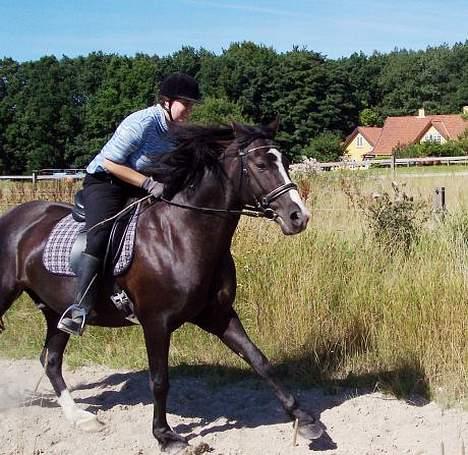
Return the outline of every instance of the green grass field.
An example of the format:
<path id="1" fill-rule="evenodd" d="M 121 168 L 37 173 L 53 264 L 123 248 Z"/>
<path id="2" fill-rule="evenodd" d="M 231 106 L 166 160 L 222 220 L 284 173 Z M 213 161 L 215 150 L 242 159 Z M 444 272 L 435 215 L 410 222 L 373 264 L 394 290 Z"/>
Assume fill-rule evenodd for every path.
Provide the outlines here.
<path id="1" fill-rule="evenodd" d="M 325 173 L 315 176 L 297 176 L 313 216 L 308 230 L 296 237 L 284 237 L 277 226 L 265 220 L 243 219 L 236 234 L 233 246 L 239 281 L 236 307 L 249 333 L 273 362 L 278 373 L 303 384 L 347 385 L 364 385 L 390 391 L 401 397 L 416 392 L 446 403 L 468 400 L 468 267 L 468 205 L 465 176 L 453 174 L 423 178 L 395 177 L 407 193 L 431 207 L 433 190 L 438 186 L 446 186 L 448 213 L 443 223 L 430 218 L 421 228 L 420 238 L 407 251 L 399 250 L 391 251 L 373 235 L 363 211 L 344 193 L 345 184 L 361 198 L 377 193 L 391 192 L 392 174 L 355 171 L 346 173 Z M 140 328 L 111 330 L 90 328 L 83 338 L 71 340 L 65 360 L 73 366 L 96 362 L 115 367 L 146 368 L 146 357 Z M 247 370 L 245 365 L 214 339 L 193 326 L 186 326 L 174 334 L 171 352 L 171 365 L 192 367 L 208 365 L 235 372 Z M 5 315 L 6 330 L 0 337 L 0 356 L 18 357 L 38 357 L 44 334 L 42 318 L 25 296 Z M 65 199 L 71 197 L 74 187 L 41 184 L 38 195 L 30 188 L 20 190 L 18 185 L 0 188 L 0 205 L 4 206 L 34 197 Z"/>

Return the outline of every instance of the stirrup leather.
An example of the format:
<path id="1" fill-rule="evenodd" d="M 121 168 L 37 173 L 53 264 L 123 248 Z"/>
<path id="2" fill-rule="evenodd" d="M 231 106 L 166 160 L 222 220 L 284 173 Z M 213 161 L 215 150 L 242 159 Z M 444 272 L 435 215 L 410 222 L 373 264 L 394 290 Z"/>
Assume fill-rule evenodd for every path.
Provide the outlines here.
<path id="1" fill-rule="evenodd" d="M 72 335 L 82 335 L 85 327 L 87 313 L 85 309 L 80 306 L 76 304 L 72 304 L 71 306 L 67 308 L 61 317 L 57 325 L 57 328 L 63 331 Z M 81 318 L 81 322 L 78 329 L 74 330 L 61 322 L 65 319 L 71 320 L 74 325 L 79 325 L 75 322 L 76 318 Z M 71 317 L 75 311 L 75 318 Z"/>

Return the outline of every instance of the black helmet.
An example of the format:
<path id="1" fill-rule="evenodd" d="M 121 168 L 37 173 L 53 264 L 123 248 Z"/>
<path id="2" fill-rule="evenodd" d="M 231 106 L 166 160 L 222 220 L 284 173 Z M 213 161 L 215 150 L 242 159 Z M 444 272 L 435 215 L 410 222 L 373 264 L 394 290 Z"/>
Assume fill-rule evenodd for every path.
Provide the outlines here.
<path id="1" fill-rule="evenodd" d="M 187 74 L 179 72 L 176 72 L 166 77 L 161 84 L 159 95 L 172 99 L 184 99 L 193 102 L 199 102 L 201 98 L 198 82 L 192 77 Z"/>

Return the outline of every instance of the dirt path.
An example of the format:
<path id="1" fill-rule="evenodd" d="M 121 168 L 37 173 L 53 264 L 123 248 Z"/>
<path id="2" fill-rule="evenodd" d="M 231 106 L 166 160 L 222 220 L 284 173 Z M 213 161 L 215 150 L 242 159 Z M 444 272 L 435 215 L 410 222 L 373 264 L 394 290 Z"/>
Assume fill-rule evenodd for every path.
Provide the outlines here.
<path id="1" fill-rule="evenodd" d="M 169 404 L 169 421 L 176 431 L 189 438 L 193 448 L 208 443 L 212 455 L 299 455 L 323 452 L 328 455 L 375 455 L 379 454 L 462 455 L 461 438 L 468 444 L 468 413 L 456 410 L 443 411 L 433 403 L 416 405 L 393 399 L 377 393 L 359 395 L 350 390 L 331 396 L 317 389 L 297 391 L 302 403 L 321 412 L 321 419 L 327 428 L 327 435 L 312 444 L 298 437 L 296 448 L 292 446 L 292 424 L 286 420 L 282 411 L 268 389 L 258 382 L 246 381 L 220 387 L 212 387 L 203 379 L 182 377 L 172 380 Z M 81 407 L 96 413 L 105 426 L 100 433 L 86 433 L 71 427 L 57 405 L 48 382 L 45 378 L 32 399 L 31 394 L 41 374 L 39 362 L 0 360 L 0 454 L 64 454 L 108 454 L 117 455 L 158 454 L 159 450 L 151 434 L 152 407 L 146 372 L 115 371 L 99 367 L 89 367 L 65 373 L 76 400 Z"/>

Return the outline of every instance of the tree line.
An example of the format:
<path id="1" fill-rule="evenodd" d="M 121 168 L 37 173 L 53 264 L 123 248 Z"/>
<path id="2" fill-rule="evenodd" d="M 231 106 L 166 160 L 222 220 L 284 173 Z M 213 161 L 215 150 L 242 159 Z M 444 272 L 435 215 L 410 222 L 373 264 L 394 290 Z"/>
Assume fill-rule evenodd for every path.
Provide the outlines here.
<path id="1" fill-rule="evenodd" d="M 422 106 L 431 114 L 461 112 L 461 107 L 468 104 L 468 41 L 451 46 L 445 45 L 418 51 L 400 49 L 389 53 L 355 53 L 346 58 L 330 59 L 319 53 L 298 46 L 281 54 L 272 48 L 250 42 L 233 43 L 219 55 L 203 49 L 185 47 L 169 56 L 138 54 L 132 57 L 97 52 L 74 58 L 45 56 L 36 61 L 18 62 L 10 58 L 0 59 L 0 174 L 20 173 L 42 168 L 82 167 L 101 149 L 125 115 L 154 103 L 159 82 L 172 71 L 182 71 L 193 75 L 200 82 L 204 101 L 194 112 L 193 121 L 205 123 L 238 121 L 250 123 L 266 123 L 279 114 L 282 126 L 277 140 L 291 160 L 298 160 L 303 155 L 320 159 L 336 159 L 340 152 L 340 143 L 358 124 L 380 125 L 388 115 L 412 115 Z"/>

